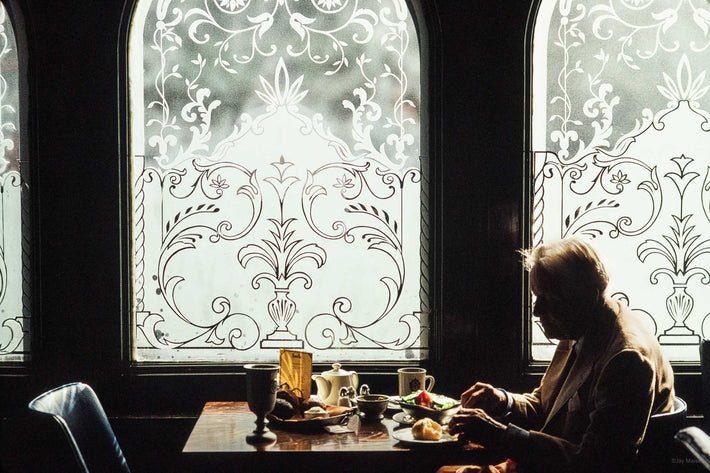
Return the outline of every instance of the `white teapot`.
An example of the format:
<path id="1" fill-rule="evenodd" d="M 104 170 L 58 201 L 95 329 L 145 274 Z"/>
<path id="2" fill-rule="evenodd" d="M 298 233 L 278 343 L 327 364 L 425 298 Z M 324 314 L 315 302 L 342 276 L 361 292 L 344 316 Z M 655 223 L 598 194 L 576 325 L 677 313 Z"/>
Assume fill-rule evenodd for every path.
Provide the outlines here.
<path id="1" fill-rule="evenodd" d="M 323 403 L 330 405 L 337 405 L 341 387 L 351 387 L 356 391 L 359 383 L 357 372 L 341 369 L 340 363 L 334 363 L 331 370 L 325 371 L 320 375 L 313 375 L 312 378 L 316 382 L 317 388 L 317 395 Z"/>

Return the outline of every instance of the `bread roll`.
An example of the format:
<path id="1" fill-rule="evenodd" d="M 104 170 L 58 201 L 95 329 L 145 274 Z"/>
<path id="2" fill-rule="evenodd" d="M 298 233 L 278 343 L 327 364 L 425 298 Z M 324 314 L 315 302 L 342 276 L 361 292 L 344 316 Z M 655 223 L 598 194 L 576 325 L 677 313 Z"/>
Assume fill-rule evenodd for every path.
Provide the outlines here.
<path id="1" fill-rule="evenodd" d="M 289 419 L 293 417 L 295 411 L 294 407 L 291 403 L 286 400 L 281 398 L 277 398 L 274 409 L 272 410 L 271 414 L 283 420 Z"/>
<path id="2" fill-rule="evenodd" d="M 425 440 L 438 441 L 442 435 L 442 429 L 441 425 L 429 418 L 422 418 L 415 422 L 412 428 L 412 434 L 414 439 L 419 440 Z"/>

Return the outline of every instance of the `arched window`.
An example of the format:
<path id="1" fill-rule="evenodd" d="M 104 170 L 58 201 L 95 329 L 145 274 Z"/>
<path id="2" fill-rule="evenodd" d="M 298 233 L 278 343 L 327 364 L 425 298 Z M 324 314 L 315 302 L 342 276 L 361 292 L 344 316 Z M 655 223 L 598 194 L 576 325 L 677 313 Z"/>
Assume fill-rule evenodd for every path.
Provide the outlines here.
<path id="1" fill-rule="evenodd" d="M 429 345 L 427 207 L 422 152 L 426 139 L 421 123 L 420 47 L 412 13 L 405 0 L 138 0 L 129 36 L 130 143 L 132 206 L 133 358 L 138 361 L 245 361 L 276 360 L 279 348 L 312 351 L 315 361 L 352 360 L 415 360 L 427 357 Z"/>
<path id="2" fill-rule="evenodd" d="M 4 3 L 0 3 L 0 362 L 16 362 L 27 361 L 30 356 L 30 308 L 28 304 L 30 240 L 29 221 L 29 189 L 28 185 L 29 163 L 25 157 L 26 151 L 21 145 L 23 130 L 21 124 L 23 120 L 20 96 L 26 92 L 21 90 L 21 81 L 24 77 L 18 52 L 19 42 L 16 36 L 18 15 L 10 15 Z"/>
<path id="3" fill-rule="evenodd" d="M 672 361 L 697 361 L 700 336 L 710 336 L 710 145 L 710 82 L 706 76 L 710 66 L 710 5 L 688 0 L 543 0 L 539 3 L 532 40 L 532 100 L 530 232 L 533 244 L 577 233 L 593 237 L 611 265 L 610 296 L 626 301 L 656 335 Z M 551 356 L 551 344 L 532 322 L 531 348 L 533 360 L 546 360 Z"/>

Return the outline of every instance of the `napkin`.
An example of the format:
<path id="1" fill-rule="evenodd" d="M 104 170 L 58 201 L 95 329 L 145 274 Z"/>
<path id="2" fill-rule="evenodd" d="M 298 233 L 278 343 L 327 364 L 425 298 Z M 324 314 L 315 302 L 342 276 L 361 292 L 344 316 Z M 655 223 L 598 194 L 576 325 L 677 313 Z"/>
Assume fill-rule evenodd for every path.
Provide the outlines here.
<path id="1" fill-rule="evenodd" d="M 351 429 L 346 425 L 341 424 L 339 425 L 327 425 L 322 427 L 328 432 L 334 434 L 347 433 L 351 433 L 355 432 L 355 431 Z"/>

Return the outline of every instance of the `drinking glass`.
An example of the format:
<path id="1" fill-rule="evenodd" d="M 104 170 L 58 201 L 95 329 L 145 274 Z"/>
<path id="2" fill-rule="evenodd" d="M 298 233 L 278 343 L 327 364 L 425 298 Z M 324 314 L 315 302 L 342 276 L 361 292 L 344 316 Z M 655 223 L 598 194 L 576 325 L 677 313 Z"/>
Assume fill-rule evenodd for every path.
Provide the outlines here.
<path id="1" fill-rule="evenodd" d="M 249 408 L 257 417 L 256 422 L 256 428 L 252 433 L 247 435 L 246 439 L 247 443 L 254 444 L 272 442 L 276 440 L 276 435 L 267 428 L 268 421 L 265 417 L 275 408 L 276 394 L 278 387 L 278 380 L 279 366 L 272 364 L 249 364 L 244 366 L 246 373 L 246 380 L 247 400 Z"/>

